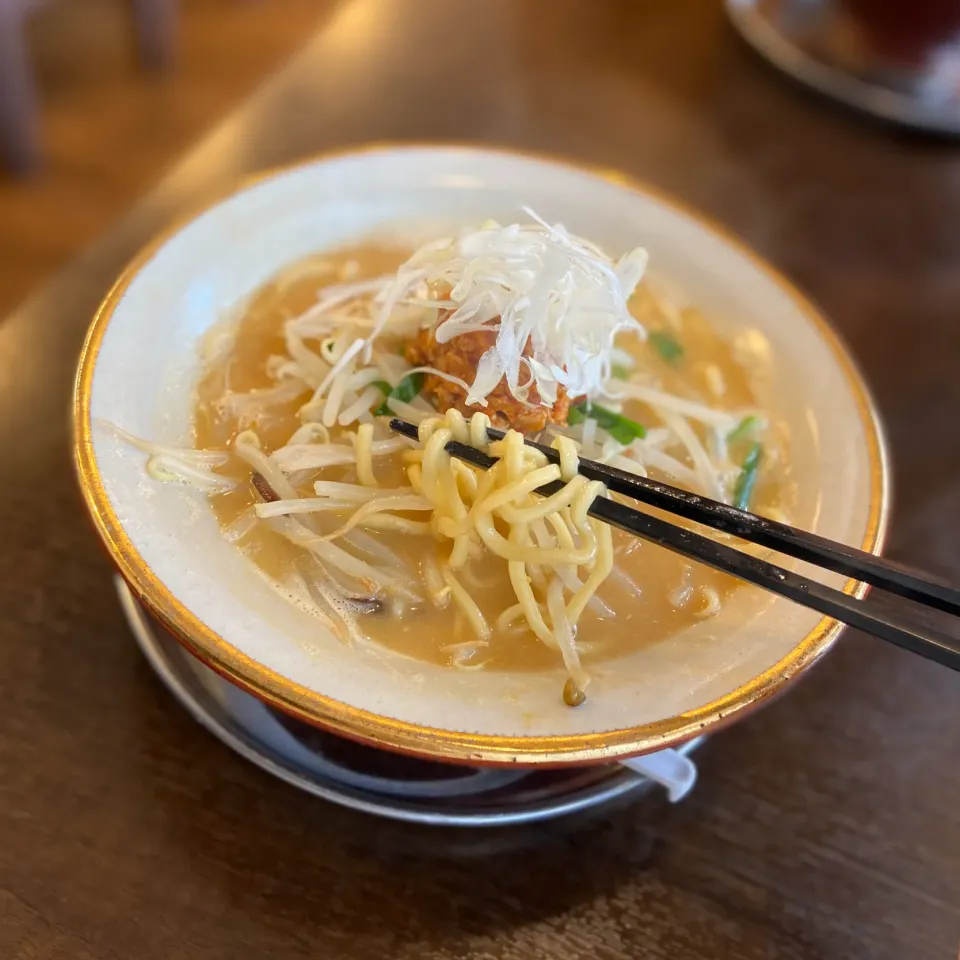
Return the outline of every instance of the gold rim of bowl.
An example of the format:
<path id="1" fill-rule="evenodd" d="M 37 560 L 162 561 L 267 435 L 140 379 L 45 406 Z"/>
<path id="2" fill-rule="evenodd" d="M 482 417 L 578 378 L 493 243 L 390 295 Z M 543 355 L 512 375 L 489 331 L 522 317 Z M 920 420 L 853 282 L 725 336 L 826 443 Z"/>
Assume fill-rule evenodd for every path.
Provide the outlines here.
<path id="1" fill-rule="evenodd" d="M 799 306 L 829 346 L 854 395 L 868 446 L 870 474 L 870 511 L 861 549 L 879 553 L 888 522 L 890 493 L 888 457 L 878 415 L 861 376 L 840 339 L 814 305 L 783 276 L 728 231 L 685 204 L 621 172 L 536 153 L 482 145 L 399 142 L 326 152 L 301 162 L 269 170 L 246 180 L 158 234 L 127 266 L 101 304 L 88 331 L 79 362 L 73 408 L 75 460 L 85 501 L 99 533 L 121 574 L 150 612 L 192 653 L 218 673 L 266 703 L 300 719 L 370 745 L 431 758 L 470 764 L 574 765 L 607 762 L 668 747 L 732 722 L 783 690 L 832 646 L 844 625 L 825 617 L 777 664 L 727 695 L 688 713 L 632 728 L 564 736 L 495 736 L 420 726 L 369 712 L 313 691 L 271 670 L 237 650 L 184 607 L 146 564 L 124 531 L 105 492 L 94 453 L 91 432 L 90 397 L 100 343 L 116 307 L 137 273 L 170 238 L 217 202 L 283 172 L 334 158 L 405 149 L 433 149 L 479 151 L 534 160 L 597 176 L 624 189 L 652 197 L 692 219 L 743 254 Z M 853 596 L 864 596 L 867 587 L 849 580 L 843 590 Z"/>

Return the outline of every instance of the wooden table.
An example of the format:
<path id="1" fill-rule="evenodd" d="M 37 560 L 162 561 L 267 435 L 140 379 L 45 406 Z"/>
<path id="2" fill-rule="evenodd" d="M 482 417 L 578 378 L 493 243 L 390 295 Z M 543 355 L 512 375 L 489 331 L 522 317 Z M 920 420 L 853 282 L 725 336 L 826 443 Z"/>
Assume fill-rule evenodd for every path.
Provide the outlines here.
<path id="1" fill-rule="evenodd" d="M 194 724 L 160 687 L 132 643 L 114 596 L 109 569 L 81 508 L 70 463 L 67 410 L 75 357 L 92 310 L 124 262 L 160 225 L 247 172 L 353 142 L 394 138 L 469 139 L 551 151 L 629 171 L 675 193 L 731 227 L 811 293 L 839 326 L 866 371 L 888 425 L 896 467 L 897 503 L 891 553 L 960 578 L 960 376 L 960 156 L 955 145 L 906 139 L 809 97 L 769 71 L 736 41 L 716 3 L 355 0 L 337 5 L 305 53 L 205 141 L 123 223 L 0 327 L 0 614 L 0 958 L 17 958 L 521 958 L 890 958 L 953 958 L 960 929 L 960 685 L 956 675 L 854 634 L 795 692 L 703 748 L 698 790 L 678 808 L 647 800 L 601 820 L 472 836 L 378 823 L 302 795 L 242 762 Z"/>

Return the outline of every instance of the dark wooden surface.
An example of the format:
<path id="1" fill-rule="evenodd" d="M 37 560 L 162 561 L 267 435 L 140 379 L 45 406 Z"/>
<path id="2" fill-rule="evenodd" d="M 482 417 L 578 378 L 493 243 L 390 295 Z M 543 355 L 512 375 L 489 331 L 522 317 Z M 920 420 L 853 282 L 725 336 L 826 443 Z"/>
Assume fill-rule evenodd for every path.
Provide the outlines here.
<path id="1" fill-rule="evenodd" d="M 521 958 L 876 958 L 896 960 L 955 957 L 960 926 L 960 678 L 860 635 L 850 635 L 797 691 L 703 748 L 700 785 L 680 807 L 649 800 L 603 818 L 474 837 L 381 824 L 303 796 L 239 760 L 192 722 L 160 687 L 134 648 L 115 600 L 109 568 L 84 517 L 70 466 L 67 408 L 75 357 L 91 312 L 124 261 L 162 224 L 241 174 L 348 143 L 395 138 L 470 139 L 552 151 L 627 170 L 689 200 L 739 233 L 813 295 L 841 329 L 868 375 L 889 428 L 898 485 L 891 553 L 960 579 L 960 376 L 960 147 L 901 137 L 810 98 L 756 61 L 731 34 L 716 3 L 357 0 L 339 5 L 303 55 L 215 132 L 112 232 L 0 328 L 0 958 L 18 958 Z"/>

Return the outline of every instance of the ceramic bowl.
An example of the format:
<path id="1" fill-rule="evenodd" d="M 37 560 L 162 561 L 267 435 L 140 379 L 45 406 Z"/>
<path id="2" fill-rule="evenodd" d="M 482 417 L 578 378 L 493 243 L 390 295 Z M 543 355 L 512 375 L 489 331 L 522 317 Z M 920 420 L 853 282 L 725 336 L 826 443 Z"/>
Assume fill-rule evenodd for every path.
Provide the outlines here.
<path id="1" fill-rule="evenodd" d="M 762 397 L 789 426 L 798 524 L 870 551 L 879 550 L 887 515 L 887 470 L 881 431 L 862 381 L 835 334 L 813 306 L 755 255 L 692 212 L 617 174 L 581 169 L 560 161 L 484 149 L 413 146 L 376 148 L 327 157 L 264 176 L 160 237 L 136 258 L 107 297 L 92 324 L 80 362 L 75 405 L 76 454 L 83 491 L 99 533 L 131 589 L 189 650 L 240 687 L 302 719 L 382 747 L 464 763 L 568 764 L 602 762 L 658 750 L 730 722 L 784 688 L 830 648 L 840 626 L 794 604 L 745 587 L 714 619 L 592 670 L 591 697 L 581 708 L 568 709 L 558 696 L 563 671 L 522 674 L 456 672 L 380 650 L 349 649 L 271 586 L 248 558 L 224 540 L 204 496 L 181 486 L 155 483 L 144 472 L 144 456 L 92 425 L 98 417 L 146 439 L 189 445 L 194 385 L 199 375 L 198 342 L 209 326 L 285 265 L 308 254 L 378 234 L 415 238 L 486 219 L 517 220 L 522 204 L 617 253 L 640 244 L 649 249 L 653 269 L 706 311 L 720 329 L 731 336 L 747 332 L 769 348 L 774 372 Z"/>

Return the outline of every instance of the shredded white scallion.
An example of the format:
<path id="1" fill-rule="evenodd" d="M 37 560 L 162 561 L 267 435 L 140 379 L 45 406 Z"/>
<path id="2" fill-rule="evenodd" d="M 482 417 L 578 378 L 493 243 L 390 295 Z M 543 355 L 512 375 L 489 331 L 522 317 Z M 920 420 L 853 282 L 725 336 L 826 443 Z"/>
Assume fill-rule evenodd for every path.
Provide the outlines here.
<path id="1" fill-rule="evenodd" d="M 526 208 L 534 224 L 501 226 L 492 221 L 455 239 L 433 241 L 420 248 L 400 269 L 395 280 L 376 295 L 382 310 L 369 343 L 387 326 L 390 311 L 398 302 L 432 304 L 437 300 L 430 291 L 440 285 L 450 290 L 449 301 L 457 306 L 434 330 L 438 342 L 448 342 L 462 333 L 483 329 L 497 332 L 495 344 L 482 358 L 466 402 L 481 404 L 503 377 L 514 397 L 524 403 L 534 385 L 543 404 L 553 405 L 562 386 L 571 395 L 604 396 L 611 369 L 610 357 L 616 335 L 629 330 L 643 336 L 643 328 L 628 311 L 627 301 L 646 270 L 647 252 L 639 247 L 615 262 L 594 245 L 569 233 L 563 226 L 548 224 Z"/>

